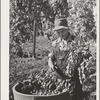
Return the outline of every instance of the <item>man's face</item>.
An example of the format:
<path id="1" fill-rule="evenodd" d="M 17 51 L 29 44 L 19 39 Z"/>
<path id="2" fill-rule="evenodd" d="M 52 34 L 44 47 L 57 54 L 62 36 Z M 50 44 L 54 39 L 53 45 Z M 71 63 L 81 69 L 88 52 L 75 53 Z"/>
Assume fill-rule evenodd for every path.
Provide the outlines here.
<path id="1" fill-rule="evenodd" d="M 69 34 L 67 34 L 68 30 L 66 29 L 58 29 L 60 30 L 56 30 L 56 31 L 59 36 L 60 38 L 61 36 L 61 38 L 66 40 L 69 36 Z"/>

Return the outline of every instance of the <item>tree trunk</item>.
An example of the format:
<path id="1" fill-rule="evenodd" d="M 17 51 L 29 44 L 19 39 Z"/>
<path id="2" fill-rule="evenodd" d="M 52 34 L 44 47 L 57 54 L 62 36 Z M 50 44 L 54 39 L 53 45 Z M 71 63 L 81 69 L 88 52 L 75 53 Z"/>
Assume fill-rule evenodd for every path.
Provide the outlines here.
<path id="1" fill-rule="evenodd" d="M 33 57 L 36 58 L 35 52 L 36 44 L 36 23 L 34 19 L 34 26 L 33 39 Z"/>

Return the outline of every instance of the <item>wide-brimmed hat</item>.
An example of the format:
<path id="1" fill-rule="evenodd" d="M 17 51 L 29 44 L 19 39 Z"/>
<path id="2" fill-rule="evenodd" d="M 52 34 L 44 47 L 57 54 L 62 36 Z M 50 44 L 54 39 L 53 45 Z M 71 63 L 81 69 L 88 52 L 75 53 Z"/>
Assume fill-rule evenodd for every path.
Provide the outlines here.
<path id="1" fill-rule="evenodd" d="M 55 26 L 53 30 L 55 31 L 61 29 L 68 29 L 68 24 L 66 19 L 64 18 L 59 18 L 61 19 L 56 19 L 54 23 Z"/>

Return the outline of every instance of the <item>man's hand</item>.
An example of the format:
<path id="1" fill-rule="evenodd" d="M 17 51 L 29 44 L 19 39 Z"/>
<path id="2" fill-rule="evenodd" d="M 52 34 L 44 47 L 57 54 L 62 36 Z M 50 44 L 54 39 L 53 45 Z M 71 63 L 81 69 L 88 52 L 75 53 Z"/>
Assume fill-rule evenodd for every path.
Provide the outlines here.
<path id="1" fill-rule="evenodd" d="M 52 53 L 49 53 L 48 57 L 49 57 L 48 61 L 48 65 L 50 69 L 50 71 L 54 71 L 54 65 L 52 59 Z"/>
<path id="2" fill-rule="evenodd" d="M 50 71 L 54 71 L 54 65 L 50 57 L 48 60 L 48 65 L 50 69 Z"/>

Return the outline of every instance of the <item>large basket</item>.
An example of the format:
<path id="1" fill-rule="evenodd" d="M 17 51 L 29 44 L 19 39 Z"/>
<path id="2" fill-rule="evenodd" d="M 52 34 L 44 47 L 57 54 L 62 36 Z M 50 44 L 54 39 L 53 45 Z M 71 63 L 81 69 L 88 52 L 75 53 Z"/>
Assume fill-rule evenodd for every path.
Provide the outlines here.
<path id="1" fill-rule="evenodd" d="M 67 92 L 62 93 L 58 94 L 48 95 L 50 96 L 46 95 L 34 95 L 24 94 L 17 91 L 16 91 L 18 87 L 18 84 L 16 84 L 13 88 L 14 100 L 71 100 L 70 94 Z"/>

